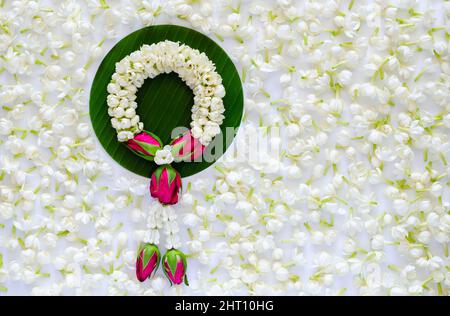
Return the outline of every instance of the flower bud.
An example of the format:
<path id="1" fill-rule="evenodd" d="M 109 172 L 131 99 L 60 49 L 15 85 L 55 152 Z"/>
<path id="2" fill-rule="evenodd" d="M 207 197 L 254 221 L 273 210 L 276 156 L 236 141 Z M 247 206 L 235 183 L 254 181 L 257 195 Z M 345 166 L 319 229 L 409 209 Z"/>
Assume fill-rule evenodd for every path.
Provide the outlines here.
<path id="1" fill-rule="evenodd" d="M 162 259 L 164 272 L 171 284 L 179 285 L 184 281 L 185 285 L 189 285 L 186 274 L 187 266 L 186 260 L 186 256 L 180 251 L 176 249 L 171 249 L 166 252 Z"/>
<path id="2" fill-rule="evenodd" d="M 179 196 L 178 196 L 181 189 L 181 176 L 174 168 L 169 165 L 162 165 L 154 171 L 151 178 L 150 187 L 150 192 L 152 197 L 158 199 L 161 204 L 170 204 L 170 205 L 178 203 Z"/>
<path id="3" fill-rule="evenodd" d="M 134 138 L 127 141 L 126 144 L 134 153 L 143 158 L 150 161 L 153 161 L 156 151 L 162 149 L 162 144 L 160 139 L 155 135 L 146 131 L 144 131 L 139 134 L 134 136 Z"/>
<path id="4" fill-rule="evenodd" d="M 192 161 L 201 156 L 205 148 L 200 142 L 197 138 L 194 138 L 190 130 L 181 136 L 175 139 L 171 142 L 172 148 L 172 154 L 176 162 L 185 161 Z"/>
<path id="5" fill-rule="evenodd" d="M 140 245 L 137 259 L 136 264 L 136 274 L 138 281 L 142 282 L 149 278 L 152 274 L 152 273 L 156 271 L 159 265 L 161 256 L 158 248 L 155 244 L 146 243 Z"/>

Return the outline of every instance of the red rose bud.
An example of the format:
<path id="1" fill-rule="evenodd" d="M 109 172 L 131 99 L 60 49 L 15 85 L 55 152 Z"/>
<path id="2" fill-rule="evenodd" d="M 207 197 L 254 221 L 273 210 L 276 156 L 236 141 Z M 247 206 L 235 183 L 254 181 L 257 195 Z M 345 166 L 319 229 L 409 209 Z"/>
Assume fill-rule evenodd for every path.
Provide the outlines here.
<path id="1" fill-rule="evenodd" d="M 178 285 L 183 282 L 189 286 L 186 274 L 187 266 L 186 260 L 186 256 L 180 251 L 175 249 L 171 249 L 166 252 L 162 259 L 163 265 L 163 269 L 165 274 L 171 283 L 171 285 L 174 284 Z"/>
<path id="2" fill-rule="evenodd" d="M 159 265 L 161 256 L 158 248 L 155 244 L 146 243 L 140 245 L 138 255 L 136 263 L 136 274 L 138 281 L 142 282 L 149 278 L 152 274 L 152 273 L 156 271 Z"/>
<path id="3" fill-rule="evenodd" d="M 160 139 L 155 135 L 147 131 L 143 131 L 132 139 L 128 140 L 126 144 L 134 153 L 143 158 L 150 161 L 153 161 L 156 151 L 162 148 L 162 144 Z"/>
<path id="4" fill-rule="evenodd" d="M 193 137 L 190 130 L 181 136 L 175 139 L 171 142 L 172 148 L 172 154 L 176 162 L 185 161 L 192 161 L 201 156 L 205 148 L 205 146 L 201 144 L 199 140 Z"/>
<path id="5" fill-rule="evenodd" d="M 150 192 L 152 197 L 158 199 L 161 204 L 175 204 L 178 202 L 179 196 L 178 196 L 181 189 L 181 176 L 174 168 L 169 165 L 164 165 L 157 168 L 153 173 L 151 178 L 150 187 Z"/>

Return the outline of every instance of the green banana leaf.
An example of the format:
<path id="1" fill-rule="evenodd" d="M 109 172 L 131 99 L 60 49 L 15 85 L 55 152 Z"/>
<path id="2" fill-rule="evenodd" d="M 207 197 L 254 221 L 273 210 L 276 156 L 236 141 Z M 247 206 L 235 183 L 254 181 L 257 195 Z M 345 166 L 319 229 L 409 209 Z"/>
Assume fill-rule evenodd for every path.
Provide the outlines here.
<path id="1" fill-rule="evenodd" d="M 150 177 L 157 166 L 154 162 L 147 161 L 132 153 L 124 144 L 117 141 L 116 131 L 112 128 L 107 110 L 107 86 L 115 69 L 115 63 L 144 45 L 169 40 L 186 44 L 205 53 L 215 64 L 218 72 L 222 77 L 226 95 L 223 100 L 225 107 L 225 118 L 221 127 L 222 135 L 227 127 L 239 128 L 243 111 L 243 93 L 242 86 L 238 72 L 232 61 L 223 49 L 210 38 L 194 30 L 185 27 L 173 25 L 157 25 L 141 29 L 130 34 L 116 44 L 104 58 L 97 71 L 90 91 L 90 116 L 95 133 L 107 153 L 118 163 L 132 172 L 145 177 Z M 191 121 L 191 108 L 193 104 L 193 93 L 175 73 L 162 74 L 153 79 L 147 79 L 137 93 L 138 113 L 144 123 L 144 129 L 152 132 L 159 136 L 164 144 L 169 144 L 172 130 L 177 127 L 183 126 L 188 128 Z M 205 169 L 216 161 L 182 162 L 173 164 L 183 177 L 195 174 Z M 230 134 L 223 138 L 224 150 L 230 145 Z"/>

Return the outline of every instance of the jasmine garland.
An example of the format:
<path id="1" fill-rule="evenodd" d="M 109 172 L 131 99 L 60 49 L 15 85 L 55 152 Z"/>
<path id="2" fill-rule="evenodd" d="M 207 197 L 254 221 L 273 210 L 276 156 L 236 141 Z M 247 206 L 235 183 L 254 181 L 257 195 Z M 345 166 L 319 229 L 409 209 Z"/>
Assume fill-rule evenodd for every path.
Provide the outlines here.
<path id="1" fill-rule="evenodd" d="M 220 133 L 220 125 L 223 121 L 224 106 L 221 98 L 225 95 L 222 79 L 215 71 L 215 66 L 205 54 L 186 46 L 168 40 L 150 45 L 143 45 L 140 50 L 133 52 L 116 64 L 116 71 L 112 76 L 112 80 L 107 87 L 108 95 L 107 100 L 112 126 L 116 129 L 118 140 L 126 143 L 131 151 L 142 158 L 153 161 L 159 166 L 152 175 L 150 185 L 150 194 L 161 204 L 154 204 L 148 219 L 149 234 L 146 238 L 147 242 L 140 245 L 136 262 L 136 278 L 141 282 L 152 276 L 159 264 L 159 230 L 165 225 L 166 243 L 167 251 L 163 258 L 163 266 L 165 274 L 172 284 L 188 283 L 186 275 L 186 256 L 175 248 L 180 246 L 180 239 L 177 234 L 179 230 L 174 210 L 169 206 L 178 203 L 181 190 L 181 176 L 170 164 L 175 161 L 189 161 L 202 154 L 204 149 L 215 136 Z M 147 78 L 153 78 L 162 73 L 169 73 L 173 71 L 177 72 L 182 80 L 192 89 L 195 97 L 192 112 L 191 130 L 164 146 L 159 137 L 150 132 L 143 130 L 144 126 L 136 112 L 136 93 Z"/>
<path id="2" fill-rule="evenodd" d="M 212 139 L 220 132 L 220 127 L 224 118 L 224 108 L 222 99 L 225 95 L 225 90 L 222 84 L 222 78 L 215 70 L 215 64 L 203 53 L 186 45 L 166 40 L 155 44 L 143 45 L 140 50 L 134 52 L 124 58 L 116 64 L 116 72 L 112 75 L 112 79 L 107 88 L 109 94 L 107 100 L 109 108 L 108 112 L 111 117 L 111 122 L 118 134 L 118 141 L 123 142 L 133 139 L 135 135 L 143 131 L 144 126 L 136 112 L 137 105 L 136 100 L 136 93 L 147 78 L 153 78 L 162 73 L 176 72 L 183 81 L 194 91 L 194 105 L 192 109 L 192 115 L 191 130 L 193 137 L 199 140 L 201 144 L 207 146 Z"/>

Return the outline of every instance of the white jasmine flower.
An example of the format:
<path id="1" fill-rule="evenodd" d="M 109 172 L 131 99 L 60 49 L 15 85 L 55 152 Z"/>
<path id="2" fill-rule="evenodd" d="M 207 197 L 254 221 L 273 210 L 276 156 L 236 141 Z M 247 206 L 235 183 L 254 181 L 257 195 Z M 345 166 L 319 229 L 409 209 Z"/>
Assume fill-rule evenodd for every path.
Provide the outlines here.
<path id="1" fill-rule="evenodd" d="M 171 152 L 172 148 L 171 146 L 167 145 L 162 149 L 161 149 L 156 152 L 154 160 L 156 164 L 161 165 L 168 164 L 172 163 L 174 159 Z"/>
<path id="2" fill-rule="evenodd" d="M 5 118 L 1 118 L 0 121 L 0 135 L 8 135 L 12 132 L 13 128 L 13 123 Z"/>

